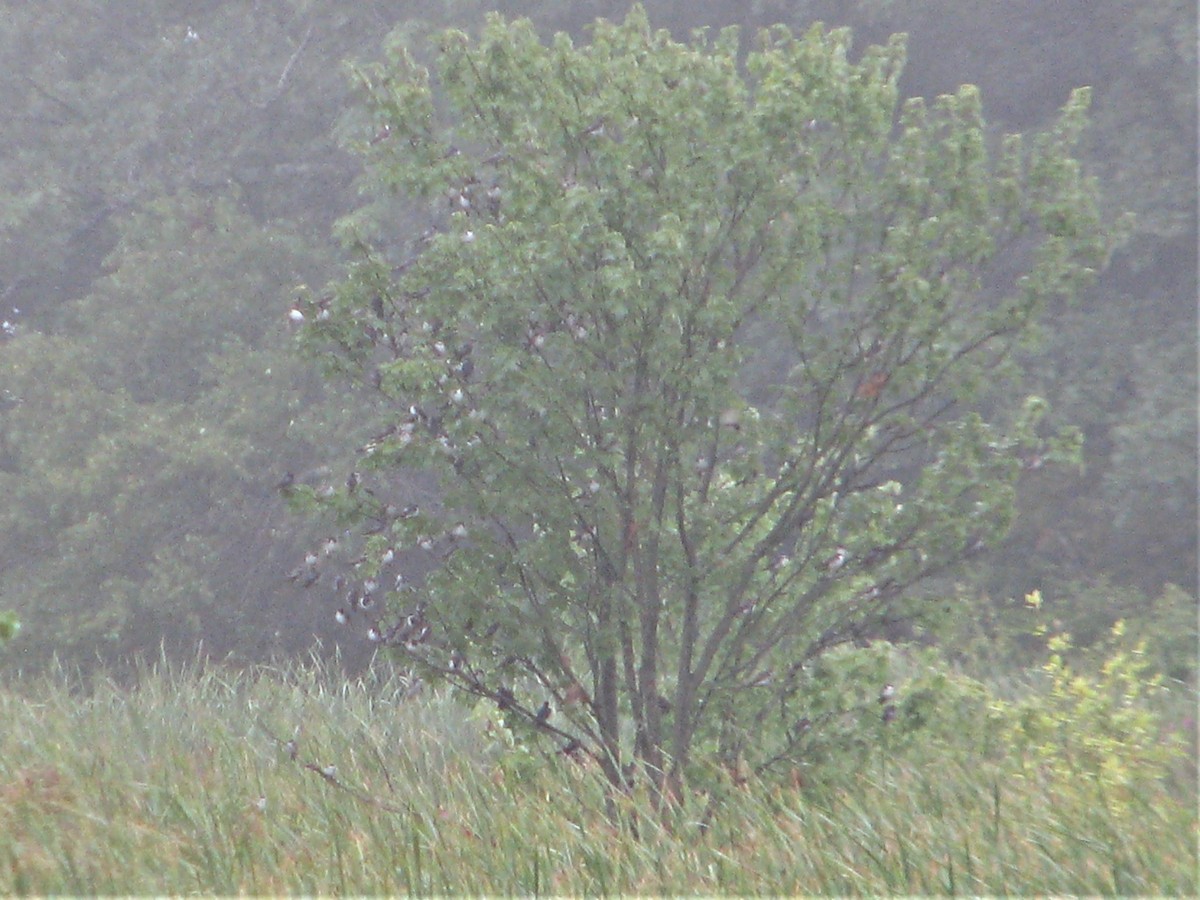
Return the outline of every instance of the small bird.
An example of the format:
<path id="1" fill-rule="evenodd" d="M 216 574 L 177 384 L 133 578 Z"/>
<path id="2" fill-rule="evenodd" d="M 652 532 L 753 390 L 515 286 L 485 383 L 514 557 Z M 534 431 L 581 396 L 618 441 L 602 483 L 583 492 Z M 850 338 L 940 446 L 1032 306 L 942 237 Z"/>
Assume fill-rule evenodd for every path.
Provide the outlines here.
<path id="1" fill-rule="evenodd" d="M 879 702 L 882 704 L 886 703 L 894 698 L 896 694 L 896 690 L 893 684 L 887 683 L 881 690 L 879 698 Z"/>
<path id="2" fill-rule="evenodd" d="M 605 118 L 601 117 L 582 130 L 579 135 L 581 137 L 598 137 L 603 135 L 605 130 Z"/>
<path id="3" fill-rule="evenodd" d="M 841 568 L 846 562 L 849 557 L 847 549 L 839 546 L 831 557 L 824 562 L 824 567 L 827 572 L 834 572 Z"/>
<path id="4" fill-rule="evenodd" d="M 773 680 L 773 674 L 770 669 L 766 669 L 757 674 L 751 681 L 751 685 L 757 687 L 762 687 L 769 686 Z"/>
<path id="5" fill-rule="evenodd" d="M 545 725 L 552 713 L 552 709 L 548 701 L 545 700 L 535 715 L 535 724 L 539 726 Z"/>
<path id="6" fill-rule="evenodd" d="M 335 613 L 334 617 L 337 624 L 342 625 L 347 624 L 349 618 L 347 612 L 343 609 L 339 608 Z"/>

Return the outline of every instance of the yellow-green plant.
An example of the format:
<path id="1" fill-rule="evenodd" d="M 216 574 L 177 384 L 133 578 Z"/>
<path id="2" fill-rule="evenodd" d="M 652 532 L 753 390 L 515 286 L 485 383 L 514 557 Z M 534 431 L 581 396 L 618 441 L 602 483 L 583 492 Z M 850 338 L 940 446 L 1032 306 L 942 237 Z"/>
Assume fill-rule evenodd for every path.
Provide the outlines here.
<path id="1" fill-rule="evenodd" d="M 1161 674 L 1150 674 L 1151 665 L 1144 640 L 1130 646 L 1123 640 L 1126 628 L 1124 621 L 1117 621 L 1104 648 L 1107 657 L 1094 675 L 1085 674 L 1066 659 L 1072 646 L 1070 633 L 1061 633 L 1048 636 L 1049 657 L 1041 668 L 1049 683 L 1047 691 L 1002 706 L 1011 716 L 1010 735 L 1024 774 L 1038 773 L 1054 786 L 1088 790 L 1093 789 L 1113 814 L 1123 812 L 1142 788 L 1165 777 L 1185 752 L 1180 742 L 1164 732 L 1156 702 L 1166 691 Z"/>

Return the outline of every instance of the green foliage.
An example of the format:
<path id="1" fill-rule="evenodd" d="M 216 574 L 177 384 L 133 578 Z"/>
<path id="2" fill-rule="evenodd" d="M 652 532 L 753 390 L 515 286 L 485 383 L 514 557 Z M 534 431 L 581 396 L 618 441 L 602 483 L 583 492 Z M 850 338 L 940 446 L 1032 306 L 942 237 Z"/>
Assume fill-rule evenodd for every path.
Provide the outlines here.
<path id="1" fill-rule="evenodd" d="M 6 611 L 0 613 L 0 645 L 13 639 L 20 630 L 20 622 L 12 612 Z"/>
<path id="2" fill-rule="evenodd" d="M 446 31 L 433 75 L 394 41 L 384 63 L 355 70 L 371 126 L 355 146 L 368 157 L 371 203 L 338 227 L 354 257 L 347 280 L 298 303 L 305 343 L 331 370 L 373 390 L 384 409 L 345 492 L 322 501 L 332 519 L 359 523 L 359 582 L 379 582 L 383 547 L 419 548 L 434 567 L 415 595 L 392 591 L 392 615 L 371 632 L 424 674 L 491 701 L 527 727 L 596 756 L 615 784 L 628 760 L 638 761 L 656 785 L 681 782 L 693 755 L 760 768 L 803 753 L 796 722 L 814 719 L 807 666 L 912 614 L 909 588 L 984 548 L 1008 527 L 1022 458 L 1074 459 L 1078 440 L 1041 432 L 1044 401 L 1014 401 L 1012 358 L 1047 300 L 1070 297 L 1108 256 L 1093 184 L 1070 153 L 1084 123 L 1088 91 L 1074 93 L 1054 128 L 1029 143 L 1014 135 L 989 149 L 978 91 L 969 86 L 931 102 L 898 100 L 905 45 L 899 37 L 850 61 L 848 31 L 766 29 L 742 69 L 735 30 L 676 43 L 636 8 L 622 25 L 599 21 L 584 48 L 562 35 L 543 45 L 529 22 L 490 17 L 478 41 Z M 743 377 L 761 349 L 754 335 L 766 335 L 776 377 L 747 391 Z M 395 481 L 405 471 L 435 475 L 439 492 L 405 515 L 415 496 Z M 411 237 L 396 229 L 391 197 L 430 228 Z M 990 415 L 968 411 L 986 393 Z M 322 498 L 297 487 L 306 504 Z"/>
<path id="3" fill-rule="evenodd" d="M 1169 774 L 1171 765 L 1182 757 L 1186 749 L 1176 736 L 1164 732 L 1153 702 L 1165 690 L 1162 675 L 1151 675 L 1144 640 L 1129 646 L 1122 641 L 1126 625 L 1119 621 L 1112 628 L 1112 639 L 1096 677 L 1083 674 L 1065 660 L 1072 643 L 1065 632 L 1049 637 L 1050 655 L 1043 667 L 1048 683 L 1045 694 L 1007 704 L 1002 708 L 1012 723 L 1010 731 L 1011 750 L 1022 767 L 1020 777 L 1033 777 L 1053 789 L 1092 795 L 1118 817 L 1140 814 L 1144 792 Z"/>

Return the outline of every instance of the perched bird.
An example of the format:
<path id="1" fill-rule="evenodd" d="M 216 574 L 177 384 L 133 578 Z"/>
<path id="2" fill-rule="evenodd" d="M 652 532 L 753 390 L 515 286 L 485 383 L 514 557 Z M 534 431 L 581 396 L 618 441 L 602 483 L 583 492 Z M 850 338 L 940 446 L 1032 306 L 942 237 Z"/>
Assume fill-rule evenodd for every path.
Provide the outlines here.
<path id="1" fill-rule="evenodd" d="M 545 700 L 535 715 L 535 723 L 539 726 L 544 725 L 548 720 L 552 713 L 552 709 L 548 701 Z"/>
<path id="2" fill-rule="evenodd" d="M 833 572 L 839 569 L 845 564 L 849 557 L 847 549 L 839 546 L 831 557 L 824 562 L 824 567 L 827 572 Z"/>
<path id="3" fill-rule="evenodd" d="M 603 135 L 605 130 L 605 118 L 601 117 L 585 128 L 579 133 L 579 137 L 598 137 Z"/>

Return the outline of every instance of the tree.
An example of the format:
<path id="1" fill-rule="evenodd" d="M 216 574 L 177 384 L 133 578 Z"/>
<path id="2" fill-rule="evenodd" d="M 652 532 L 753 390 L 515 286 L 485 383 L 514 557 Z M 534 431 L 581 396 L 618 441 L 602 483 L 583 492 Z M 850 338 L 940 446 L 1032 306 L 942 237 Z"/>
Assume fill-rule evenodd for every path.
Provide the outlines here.
<path id="1" fill-rule="evenodd" d="M 353 560 L 341 617 L 362 617 L 372 639 L 397 650 L 418 672 L 498 705 L 510 726 L 596 758 L 614 785 L 640 772 L 663 797 L 680 790 L 695 762 L 765 770 L 795 760 L 823 724 L 812 704 L 827 662 L 939 604 L 914 602 L 913 586 L 988 546 L 1008 525 L 1019 472 L 1072 452 L 1071 436 L 1039 436 L 1042 402 L 1013 393 L 1014 357 L 1047 299 L 1071 294 L 1108 254 L 1091 184 L 1069 151 L 1084 122 L 1087 92 L 1073 93 L 1056 127 L 1028 145 L 1014 135 L 989 149 L 976 90 L 897 106 L 903 39 L 867 49 L 852 63 L 847 31 L 767 29 L 742 67 L 734 29 L 676 44 L 636 7 L 622 25 L 599 21 L 586 48 L 561 35 L 545 46 L 528 23 L 492 16 L 477 42 L 454 30 L 442 35 L 435 78 L 394 42 L 384 63 L 356 70 L 366 98 L 361 144 L 373 179 L 372 202 L 340 225 L 354 255 L 346 278 L 295 306 L 308 349 L 381 400 L 381 420 L 344 489 L 326 498 L 302 484 L 285 487 L 300 506 L 319 506 L 358 535 L 335 551 Z M 402 214 L 426 220 L 410 237 L 394 225 Z M 876 722 L 881 684 L 864 685 Z M 749 372 L 771 375 L 766 388 L 747 389 Z M 416 564 L 437 563 L 422 580 L 408 577 Z"/>

